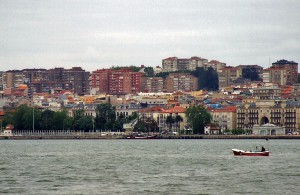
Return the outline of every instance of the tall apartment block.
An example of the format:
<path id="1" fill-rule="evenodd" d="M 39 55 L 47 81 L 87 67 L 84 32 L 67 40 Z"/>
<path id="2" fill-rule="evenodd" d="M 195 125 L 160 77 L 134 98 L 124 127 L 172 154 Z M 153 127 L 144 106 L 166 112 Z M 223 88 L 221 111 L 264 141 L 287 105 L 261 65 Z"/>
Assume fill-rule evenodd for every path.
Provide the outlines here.
<path id="1" fill-rule="evenodd" d="M 219 70 L 221 71 L 218 72 L 219 80 L 219 86 L 220 88 L 230 86 L 233 82 L 235 80 L 238 78 L 239 78 L 239 69 L 235 67 L 225 67 Z"/>
<path id="2" fill-rule="evenodd" d="M 164 86 L 164 79 L 161 77 L 143 77 L 143 81 L 142 90 L 144 92 L 163 92 L 165 91 Z"/>
<path id="3" fill-rule="evenodd" d="M 6 73 L 4 71 L 0 71 L 0 91 L 3 91 L 4 89 L 4 77 Z"/>
<path id="4" fill-rule="evenodd" d="M 198 90 L 198 78 L 191 75 L 192 74 L 186 73 L 171 73 L 166 79 L 166 88 L 167 92 L 182 91 L 194 91 Z"/>
<path id="5" fill-rule="evenodd" d="M 283 59 L 273 63 L 271 64 L 273 65 L 269 68 L 264 70 L 263 73 L 263 81 L 266 82 L 270 82 L 277 83 L 281 85 L 292 85 L 296 83 L 297 83 L 298 79 L 298 63 L 297 63 L 293 61 L 288 61 Z"/>
<path id="6" fill-rule="evenodd" d="M 19 86 L 19 85 L 24 83 L 23 78 L 22 71 L 18 70 L 10 70 L 5 72 L 7 73 L 5 74 L 4 75 L 4 82 L 5 88 L 11 88 Z"/>
<path id="7" fill-rule="evenodd" d="M 70 69 L 58 68 L 56 68 L 47 70 L 37 69 L 29 69 L 31 70 L 25 69 L 25 73 L 29 76 L 26 77 L 32 78 L 30 84 L 32 88 L 32 91 L 38 93 L 45 92 L 49 92 L 49 90 L 53 89 L 58 88 L 62 90 L 71 90 L 75 93 L 79 95 L 82 95 L 87 94 L 89 89 L 88 84 L 89 72 L 87 72 L 80 67 L 74 67 Z"/>
<path id="8" fill-rule="evenodd" d="M 204 65 L 204 69 L 206 69 L 210 67 L 212 67 L 215 71 L 220 72 L 221 69 L 226 67 L 226 63 L 220 62 L 216 60 L 211 60 L 211 61 L 205 64 Z"/>
<path id="9" fill-rule="evenodd" d="M 162 67 L 164 72 L 173 72 L 179 70 L 178 67 L 178 58 L 176 57 L 168 57 L 170 58 L 163 59 L 162 62 Z"/>
<path id="10" fill-rule="evenodd" d="M 107 69 L 97 70 L 92 72 L 90 78 L 90 87 L 92 88 L 96 88 L 98 89 L 100 93 L 119 94 L 134 94 L 140 91 L 141 91 L 142 85 L 142 77 L 144 73 L 138 72 L 133 72 L 129 69 L 123 69 L 117 70 Z"/>
<path id="11" fill-rule="evenodd" d="M 208 60 L 200 57 L 194 56 L 190 58 L 184 58 L 170 57 L 162 60 L 162 65 L 164 73 L 165 72 L 172 72 L 180 70 L 192 70 L 192 71 L 199 67 L 206 69 L 211 66 L 214 70 L 218 71 L 222 68 L 226 66 L 226 64 L 215 60 L 208 62 Z"/>

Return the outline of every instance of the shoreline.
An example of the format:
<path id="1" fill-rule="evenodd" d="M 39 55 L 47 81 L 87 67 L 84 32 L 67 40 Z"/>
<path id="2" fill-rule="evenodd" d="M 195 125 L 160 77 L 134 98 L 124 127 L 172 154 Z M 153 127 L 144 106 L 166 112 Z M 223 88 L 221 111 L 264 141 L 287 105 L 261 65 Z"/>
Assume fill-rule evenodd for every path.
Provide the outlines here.
<path id="1" fill-rule="evenodd" d="M 299 135 L 268 135 L 263 136 L 255 135 L 179 135 L 181 136 L 175 135 L 160 135 L 154 138 L 148 138 L 151 139 L 300 139 Z M 20 136 L 2 136 L 4 135 L 0 136 L 0 140 L 43 140 L 41 139 L 50 140 L 54 140 L 75 139 L 101 139 L 105 140 L 110 139 L 128 139 L 127 136 L 117 135 L 99 136 L 101 135 L 42 135 Z M 132 138 L 130 139 L 134 139 L 136 138 Z"/>

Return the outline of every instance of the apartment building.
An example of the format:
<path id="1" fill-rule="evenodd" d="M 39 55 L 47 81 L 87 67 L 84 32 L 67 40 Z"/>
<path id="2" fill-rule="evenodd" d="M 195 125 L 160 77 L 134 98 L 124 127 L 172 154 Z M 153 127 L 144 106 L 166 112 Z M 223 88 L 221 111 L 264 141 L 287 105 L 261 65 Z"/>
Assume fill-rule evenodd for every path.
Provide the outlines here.
<path id="1" fill-rule="evenodd" d="M 4 75 L 4 85 L 7 87 L 5 88 L 10 88 L 17 87 L 22 84 L 24 83 L 24 81 L 22 71 L 18 70 L 10 70 L 5 72 L 7 73 L 5 74 Z"/>
<path id="2" fill-rule="evenodd" d="M 171 73 L 166 79 L 166 88 L 167 92 L 182 91 L 194 91 L 198 90 L 198 78 L 191 75 L 192 74 L 186 73 Z"/>
<path id="3" fill-rule="evenodd" d="M 204 67 L 203 68 L 207 66 L 208 60 L 200 57 L 194 56 L 190 58 L 189 61 L 189 70 L 196 70 L 196 68 L 200 67 Z"/>
<path id="4" fill-rule="evenodd" d="M 215 71 L 220 72 L 221 70 L 222 69 L 226 67 L 226 63 L 220 62 L 216 60 L 211 60 L 211 61 L 205 64 L 204 68 L 207 69 L 210 67 L 212 67 Z"/>
<path id="5" fill-rule="evenodd" d="M 132 72 L 130 69 L 126 68 L 124 69 L 117 70 L 107 69 L 97 70 L 92 72 L 90 78 L 90 87 L 98 89 L 100 93 L 106 93 L 119 95 L 124 94 L 135 94 L 141 91 L 143 82 L 142 76 L 145 74 L 141 72 Z"/>
<path id="6" fill-rule="evenodd" d="M 298 79 L 298 63 L 297 63 L 293 61 L 289 61 L 282 59 L 283 60 L 279 60 L 276 62 L 272 63 L 272 65 L 270 68 L 263 70 L 263 81 L 266 82 L 270 82 L 277 83 L 281 85 L 292 85 L 296 83 L 297 83 Z"/>
<path id="7" fill-rule="evenodd" d="M 5 85 L 4 78 L 6 73 L 4 71 L 0 71 L 0 91 L 3 91 L 5 87 Z"/>
<path id="8" fill-rule="evenodd" d="M 145 77 L 143 78 L 142 91 L 145 92 L 153 92 L 151 93 L 163 92 L 165 91 L 164 86 L 164 79 L 161 77 Z"/>
<path id="9" fill-rule="evenodd" d="M 25 71 L 27 76 L 31 80 L 30 84 L 33 92 L 39 93 L 44 92 L 48 92 L 53 89 L 58 88 L 64 90 L 71 90 L 75 93 L 79 95 L 83 95 L 88 93 L 89 89 L 88 84 L 89 72 L 88 72 L 84 70 L 80 67 L 74 67 L 70 69 L 58 68 L 56 68 L 47 70 L 44 72 L 40 69 L 35 71 L 33 70 L 28 71 L 28 69 Z"/>
<path id="10" fill-rule="evenodd" d="M 212 67 L 213 69 L 218 70 L 227 65 L 225 64 L 215 60 L 208 62 L 208 60 L 200 57 L 194 56 L 190 58 L 184 58 L 170 57 L 162 60 L 162 65 L 164 73 L 165 72 L 172 72 L 180 70 L 190 70 L 192 71 L 197 69 L 195 68 L 201 67 L 205 69 L 209 68 L 207 67 Z"/>
<path id="11" fill-rule="evenodd" d="M 168 57 L 170 58 L 163 59 L 162 62 L 162 67 L 164 72 L 173 72 L 178 70 L 178 58 L 176 57 Z"/>
<path id="12" fill-rule="evenodd" d="M 258 88 L 252 89 L 253 93 L 253 97 L 257 99 L 263 100 L 274 99 L 280 99 L 281 97 L 281 88 L 277 87 L 272 87 L 266 88 L 267 87 L 263 88 Z"/>
<path id="13" fill-rule="evenodd" d="M 239 69 L 235 67 L 222 67 L 218 73 L 219 79 L 219 86 L 220 88 L 225 87 L 227 87 L 233 84 L 234 81 L 239 78 Z"/>
<path id="14" fill-rule="evenodd" d="M 298 79 L 298 63 L 294 62 L 295 61 L 290 61 L 282 59 L 283 60 L 279 60 L 276 62 L 272 63 L 272 67 L 277 68 L 287 69 L 286 70 L 286 75 L 285 73 L 286 79 L 286 85 L 291 85 L 295 83 L 297 83 Z"/>

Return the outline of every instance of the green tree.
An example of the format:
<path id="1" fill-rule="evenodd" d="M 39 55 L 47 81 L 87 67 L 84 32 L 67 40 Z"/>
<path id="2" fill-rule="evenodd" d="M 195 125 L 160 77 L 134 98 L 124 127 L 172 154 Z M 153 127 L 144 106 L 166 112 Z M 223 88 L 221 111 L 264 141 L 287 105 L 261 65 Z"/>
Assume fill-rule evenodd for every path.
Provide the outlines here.
<path id="1" fill-rule="evenodd" d="M 77 130 L 85 130 L 83 131 L 88 132 L 92 130 L 93 128 L 93 120 L 91 116 L 84 116 L 80 118 L 74 122 L 74 129 Z"/>
<path id="2" fill-rule="evenodd" d="M 173 123 L 175 122 L 174 117 L 173 119 L 172 115 L 168 115 L 166 118 L 166 123 L 168 126 L 169 127 L 169 131 L 171 131 Z"/>
<path id="3" fill-rule="evenodd" d="M 110 104 L 99 104 L 98 106 L 97 104 L 96 110 L 95 125 L 97 129 L 112 129 L 114 125 L 112 124 L 115 122 L 116 116 L 115 111 L 115 107 L 114 107 Z"/>
<path id="4" fill-rule="evenodd" d="M 15 111 L 13 109 L 9 109 L 5 111 L 5 114 L 2 125 L 3 125 L 3 128 L 7 126 L 8 124 L 12 124 L 15 125 L 14 116 Z"/>
<path id="5" fill-rule="evenodd" d="M 153 119 L 150 119 L 146 121 L 146 126 L 147 132 L 158 132 L 159 130 L 157 122 Z"/>
<path id="6" fill-rule="evenodd" d="M 188 124 L 192 127 L 194 135 L 195 134 L 203 134 L 204 132 L 204 125 L 210 123 L 212 117 L 211 116 L 205 109 L 203 106 L 194 106 L 186 109 L 186 115 Z"/>
<path id="7" fill-rule="evenodd" d="M 153 68 L 154 67 L 146 67 L 144 68 L 145 76 L 148 77 L 154 77 L 155 75 Z"/>
<path id="8" fill-rule="evenodd" d="M 180 131 L 180 124 L 183 120 L 183 119 L 180 115 L 176 115 L 175 119 L 174 120 L 176 124 L 177 130 L 179 133 Z"/>
<path id="9" fill-rule="evenodd" d="M 112 66 L 111 69 L 114 70 L 128 69 L 128 68 L 133 72 L 139 72 L 141 69 L 141 67 L 139 67 L 131 65 L 131 66 L 128 67 L 124 66 Z"/>
<path id="10" fill-rule="evenodd" d="M 165 78 L 171 73 L 169 72 L 162 72 L 158 73 L 154 76 L 157 77 L 162 77 L 163 79 L 167 79 Z"/>
<path id="11" fill-rule="evenodd" d="M 73 129 L 78 130 L 80 130 L 76 128 L 78 127 L 78 123 L 77 121 L 84 117 L 84 110 L 82 109 L 78 109 L 80 110 L 75 110 L 73 114 L 73 125 L 72 123 Z"/>
<path id="12" fill-rule="evenodd" d="M 72 118 L 68 116 L 68 114 L 66 110 L 61 110 L 63 111 L 58 111 L 54 113 L 53 118 L 53 124 L 52 129 L 57 130 L 61 130 L 70 129 L 72 128 L 72 124 L 73 122 Z M 83 117 L 82 110 L 77 113 L 76 118 L 77 121 Z"/>
<path id="13" fill-rule="evenodd" d="M 36 131 L 36 129 L 40 129 L 41 113 L 41 111 L 39 109 L 35 108 L 29 108 L 24 114 L 22 118 L 22 119 L 24 123 L 23 129 L 29 130 L 34 128 Z"/>
<path id="14" fill-rule="evenodd" d="M 28 110 L 31 110 L 31 124 L 33 124 L 32 122 L 33 110 L 31 109 L 26 105 L 20 105 L 15 111 L 13 115 L 13 119 L 14 123 L 13 121 L 14 128 L 18 130 L 21 130 L 25 129 L 26 123 L 28 123 L 27 116 L 25 119 L 25 115 Z"/>
<path id="15" fill-rule="evenodd" d="M 146 132 L 146 125 L 144 121 L 139 120 L 134 127 L 134 131 L 136 131 L 140 133 L 141 132 Z"/>
<path id="16" fill-rule="evenodd" d="M 246 67 L 242 69 L 242 77 L 246 79 L 248 79 L 252 81 L 256 81 L 259 80 L 259 74 L 255 68 L 247 67 Z"/>
<path id="17" fill-rule="evenodd" d="M 210 90 L 211 90 L 215 91 L 219 89 L 219 85 L 218 76 L 217 72 L 211 67 L 210 67 L 206 70 L 205 75 L 205 89 Z"/>
<path id="18" fill-rule="evenodd" d="M 42 130 L 52 130 L 53 128 L 53 117 L 55 112 L 48 109 L 44 111 L 41 114 L 40 126 Z"/>
<path id="19" fill-rule="evenodd" d="M 218 90 L 219 86 L 218 74 L 217 73 L 212 67 L 209 67 L 206 71 L 203 67 L 198 67 L 194 72 L 193 70 L 192 75 L 198 78 L 198 87 L 199 89 L 214 90 L 212 91 Z"/>
<path id="20" fill-rule="evenodd" d="M 234 129 L 230 132 L 232 132 L 232 134 L 237 135 L 245 134 L 245 131 L 242 129 Z"/>

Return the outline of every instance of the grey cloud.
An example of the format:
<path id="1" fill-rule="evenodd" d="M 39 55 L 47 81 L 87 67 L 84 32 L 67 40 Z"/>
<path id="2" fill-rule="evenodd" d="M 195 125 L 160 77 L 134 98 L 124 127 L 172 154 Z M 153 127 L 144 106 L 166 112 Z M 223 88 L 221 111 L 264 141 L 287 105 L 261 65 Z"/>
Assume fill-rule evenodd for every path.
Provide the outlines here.
<path id="1" fill-rule="evenodd" d="M 88 70 L 92 70 L 113 65 L 138 65 L 143 64 L 151 66 L 160 65 L 163 58 L 175 55 L 179 57 L 190 57 L 196 55 L 209 59 L 215 59 L 225 62 L 229 65 L 248 64 L 257 64 L 268 67 L 270 57 L 273 61 L 283 58 L 296 61 L 299 59 L 300 48 L 299 44 L 300 38 L 300 14 L 298 10 L 300 2 L 295 0 L 279 1 L 267 0 L 263 1 L 259 0 L 232 0 L 224 1 L 220 0 L 202 1 L 195 0 L 185 1 L 175 0 L 171 1 L 167 0 L 122 0 L 102 1 L 94 0 L 84 1 L 78 0 L 28 1 L 1 0 L 0 5 L 0 71 L 12 66 L 16 69 L 31 67 L 75 66 L 79 65 Z"/>

